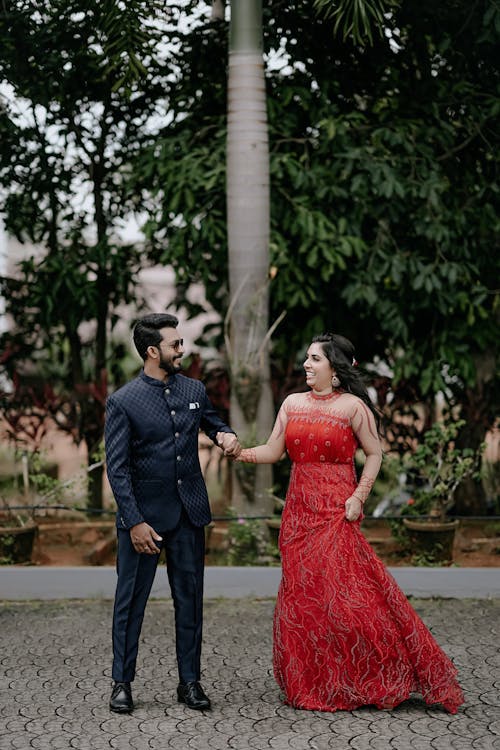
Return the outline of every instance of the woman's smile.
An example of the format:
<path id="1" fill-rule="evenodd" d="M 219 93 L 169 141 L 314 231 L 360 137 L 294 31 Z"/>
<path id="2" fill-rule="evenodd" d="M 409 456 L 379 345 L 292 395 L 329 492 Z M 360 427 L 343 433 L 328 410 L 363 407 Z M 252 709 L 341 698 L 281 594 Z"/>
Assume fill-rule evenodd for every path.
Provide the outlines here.
<path id="1" fill-rule="evenodd" d="M 306 376 L 306 383 L 317 392 L 322 392 L 328 389 L 331 391 L 332 387 L 331 378 L 332 380 L 333 370 L 319 343 L 312 343 L 307 351 L 307 357 L 304 363 L 304 368 Z"/>

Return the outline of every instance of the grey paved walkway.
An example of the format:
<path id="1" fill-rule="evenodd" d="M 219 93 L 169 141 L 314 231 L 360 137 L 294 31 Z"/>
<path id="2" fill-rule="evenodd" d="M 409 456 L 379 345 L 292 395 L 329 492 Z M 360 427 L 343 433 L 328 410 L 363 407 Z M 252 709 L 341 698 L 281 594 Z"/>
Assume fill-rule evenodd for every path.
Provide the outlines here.
<path id="1" fill-rule="evenodd" d="M 134 692 L 137 708 L 131 716 L 116 716 L 107 710 L 110 688 L 110 625 L 112 604 L 109 600 L 14 602 L 0 604 L 0 750 L 99 750 L 113 748 L 120 750 L 325 750 L 500 750 L 500 600 L 436 599 L 414 600 L 414 606 L 459 668 L 467 704 L 453 717 L 436 707 L 428 709 L 418 697 L 389 712 L 369 708 L 332 714 L 296 710 L 283 705 L 271 673 L 271 633 L 273 601 L 269 599 L 231 599 L 207 600 L 205 604 L 204 685 L 213 700 L 213 712 L 200 715 L 175 702 L 176 672 L 174 664 L 173 615 L 170 601 L 151 600 L 147 608 Z"/>

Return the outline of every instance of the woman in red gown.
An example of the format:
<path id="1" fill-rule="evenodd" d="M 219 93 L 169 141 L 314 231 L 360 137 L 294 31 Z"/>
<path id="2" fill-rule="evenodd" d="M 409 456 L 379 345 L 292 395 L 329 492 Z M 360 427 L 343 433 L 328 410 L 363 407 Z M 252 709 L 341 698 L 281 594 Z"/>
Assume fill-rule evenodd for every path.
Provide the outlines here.
<path id="1" fill-rule="evenodd" d="M 282 576 L 274 617 L 274 673 L 287 703 L 297 708 L 325 711 L 350 710 L 369 704 L 389 710 L 409 697 L 411 692 L 419 692 L 428 704 L 440 704 L 452 714 L 464 702 L 455 667 L 408 602 L 402 591 L 364 538 L 360 528 L 362 508 L 379 471 L 382 456 L 377 427 L 377 415 L 355 366 L 353 345 L 341 335 L 324 334 L 313 339 L 304 364 L 309 392 L 292 394 L 283 403 L 267 444 L 243 450 L 237 460 L 260 463 L 274 463 L 286 449 L 293 463 L 281 526 L 279 543 L 282 562 Z M 360 446 L 366 457 L 361 479 L 357 482 L 353 457 Z"/>

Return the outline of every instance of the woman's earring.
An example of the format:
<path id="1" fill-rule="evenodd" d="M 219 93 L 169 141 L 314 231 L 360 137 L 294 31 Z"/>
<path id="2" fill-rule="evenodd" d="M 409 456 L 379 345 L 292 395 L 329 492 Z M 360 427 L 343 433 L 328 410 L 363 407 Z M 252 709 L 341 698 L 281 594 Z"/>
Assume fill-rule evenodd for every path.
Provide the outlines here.
<path id="1" fill-rule="evenodd" d="M 332 384 L 333 388 L 338 388 L 340 385 L 340 381 L 336 374 L 332 378 Z"/>

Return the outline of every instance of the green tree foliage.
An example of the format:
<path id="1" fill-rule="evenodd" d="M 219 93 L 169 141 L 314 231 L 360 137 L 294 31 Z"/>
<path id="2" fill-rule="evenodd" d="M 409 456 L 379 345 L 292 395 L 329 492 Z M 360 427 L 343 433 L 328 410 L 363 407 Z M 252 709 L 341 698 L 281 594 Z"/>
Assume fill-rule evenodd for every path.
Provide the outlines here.
<path id="1" fill-rule="evenodd" d="M 0 116 L 0 180 L 6 229 L 22 242 L 28 241 L 45 249 L 22 261 L 12 276 L 1 281 L 7 311 L 15 320 L 15 332 L 2 335 L 3 366 L 11 376 L 35 372 L 60 393 L 56 415 L 78 441 L 85 440 L 91 463 L 102 437 L 107 364 L 110 356 L 108 334 L 115 322 L 117 305 L 134 300 L 134 279 L 143 259 L 139 248 L 120 241 L 120 228 L 131 212 L 145 210 L 141 196 L 128 191 L 131 162 L 154 132 L 154 121 L 163 114 L 172 72 L 165 57 L 163 41 L 170 19 L 161 3 L 143 0 L 124 3 L 107 0 L 99 3 L 58 0 L 5 0 L 0 11 L 0 79 L 3 85 Z M 101 472 L 92 473 L 89 502 L 94 507 L 101 505 Z M 18 393 L 20 407 L 26 394 Z"/>
<path id="2" fill-rule="evenodd" d="M 354 336 L 367 356 L 377 354 L 388 357 L 398 379 L 413 379 L 424 396 L 453 385 L 442 366 L 465 382 L 475 381 L 475 359 L 493 345 L 499 305 L 493 281 L 498 265 L 497 171 L 498 167 L 498 67 L 494 50 L 498 39 L 495 4 L 486 1 L 473 6 L 460 0 L 438 7 L 432 2 L 407 2 L 387 19 L 386 35 L 365 49 L 334 41 L 329 23 L 317 24 L 306 3 L 266 5 L 264 29 L 269 65 L 267 77 L 271 148 L 272 196 L 271 292 L 274 317 L 286 307 L 288 319 L 282 326 L 284 345 L 277 353 L 294 352 L 313 330 L 331 326 Z M 182 76 L 173 95 L 183 116 L 174 129 L 167 127 L 151 152 L 142 157 L 142 175 L 159 193 L 165 181 L 172 185 L 168 195 L 162 192 L 159 213 L 148 229 L 169 237 L 169 249 L 180 265 L 185 250 L 191 263 L 179 273 L 203 279 L 217 308 L 226 292 L 224 216 L 224 78 L 225 24 L 221 23 L 197 27 L 182 41 L 181 54 L 197 60 L 192 77 Z M 179 231 L 179 212 L 184 220 Z"/>
<path id="3" fill-rule="evenodd" d="M 350 38 L 355 42 L 363 46 L 367 42 L 373 42 L 374 33 L 382 34 L 388 12 L 399 4 L 397 0 L 349 0 L 342 2 L 338 0 L 314 0 L 314 7 L 327 18 L 334 20 L 333 28 L 334 34 L 340 36 L 344 41 Z"/>
<path id="4" fill-rule="evenodd" d="M 218 21 L 198 24 L 178 31 L 179 43 L 174 57 L 178 73 L 176 82 L 169 92 L 169 119 L 164 124 L 154 142 L 142 151 L 134 165 L 130 189 L 151 196 L 151 206 L 144 229 L 149 241 L 158 251 L 162 262 L 172 264 L 176 272 L 178 298 L 184 300 L 186 291 L 192 283 L 204 282 L 209 299 L 217 310 L 224 311 L 228 304 L 226 211 L 225 184 L 226 108 L 227 104 L 226 67 L 228 48 L 228 27 L 225 22 Z M 194 12 L 200 4 L 194 0 L 186 5 L 186 13 Z"/>
<path id="5" fill-rule="evenodd" d="M 387 15 L 384 34 L 366 48 L 334 39 L 331 21 L 318 24 L 309 2 L 265 4 L 263 29 L 266 52 L 271 161 L 271 320 L 287 310 L 275 341 L 274 358 L 283 382 L 302 346 L 317 330 L 334 329 L 354 338 L 365 360 L 378 356 L 389 363 L 401 391 L 432 403 L 435 392 L 442 389 L 452 403 L 459 404 L 468 424 L 460 439 L 476 448 L 498 412 L 496 365 L 493 355 L 498 327 L 498 118 L 499 110 L 497 45 L 500 34 L 500 16 L 496 2 L 485 0 L 472 6 L 464 0 L 439 5 L 411 0 Z M 151 190 L 159 200 L 157 213 L 147 227 L 151 237 L 168 238 L 168 254 L 185 280 L 202 279 L 217 310 L 227 299 L 224 181 L 226 24 L 218 21 L 187 32 L 179 49 L 181 70 L 189 71 L 189 60 L 194 60 L 193 74 L 180 76 L 172 101 L 179 116 L 173 130 L 169 125 L 138 167 L 141 188 Z"/>
<path id="6" fill-rule="evenodd" d="M 494 352 L 498 323 L 498 54 L 500 13 L 494 0 L 436 2 L 408 0 L 386 17 L 386 31 L 367 48 L 333 37 L 334 19 L 318 22 L 307 0 L 292 3 L 264 3 L 264 42 L 266 51 L 271 160 L 271 321 L 286 309 L 273 352 L 282 382 L 311 333 L 331 328 L 353 337 L 364 360 L 379 356 L 390 364 L 401 387 L 429 400 L 442 387 L 475 432 L 461 437 L 475 447 L 498 411 Z M 24 119 L 4 106 L 0 118 L 0 182 L 5 186 L 8 229 L 20 238 L 46 243 L 47 257 L 28 260 L 18 281 L 4 285 L 10 309 L 20 322 L 17 356 L 40 356 L 44 347 L 68 383 L 70 361 L 81 362 L 84 383 L 98 383 L 105 342 L 101 316 L 129 297 L 139 254 L 116 241 L 114 229 L 130 210 L 146 210 L 150 256 L 176 268 L 180 299 L 193 281 L 204 281 L 209 299 L 222 313 L 227 305 L 225 175 L 227 23 L 222 21 L 176 25 L 181 6 L 171 2 L 159 28 L 164 44 L 142 32 L 156 17 L 149 2 L 86 4 L 48 0 L 4 3 L 0 23 L 1 72 L 29 113 Z M 71 335 L 89 320 L 96 321 L 100 345 Z M 90 202 L 75 207 L 69 199 L 76 184 L 86 186 Z M 188 13 L 207 6 L 194 0 L 182 5 Z M 64 139 L 64 159 L 56 147 Z"/>
<path id="7" fill-rule="evenodd" d="M 300 294 L 303 300 L 297 319 L 297 325 L 308 307 L 320 310 L 317 322 L 349 333 L 359 344 L 363 355 L 376 354 L 389 362 L 395 376 L 395 386 L 431 403 L 440 389 L 466 420 L 458 444 L 476 449 L 499 412 L 497 362 L 495 355 L 499 316 L 498 293 L 498 114 L 500 110 L 496 48 L 500 31 L 496 4 L 485 2 L 471 8 L 465 1 L 437 7 L 430 3 L 405 3 L 388 25 L 386 42 L 378 40 L 361 54 L 328 46 L 316 38 L 304 56 L 315 61 L 309 69 L 297 66 L 293 80 L 308 81 L 296 123 L 305 140 L 301 153 L 291 145 L 280 154 L 295 189 L 286 188 L 292 199 L 284 203 L 279 228 L 292 222 L 292 233 L 285 237 L 279 258 L 275 299 L 289 300 L 291 284 L 279 284 L 280 272 L 293 277 L 297 257 L 314 258 L 307 271 L 301 261 Z M 460 491 L 457 510 L 477 512 L 485 504 L 480 491 L 470 483 Z M 309 41 L 306 27 L 290 17 L 289 37 Z M 296 228 L 300 211 L 306 219 L 306 243 Z M 315 45 L 328 50 L 328 60 L 314 58 Z M 326 80 L 323 70 L 336 71 Z"/>

